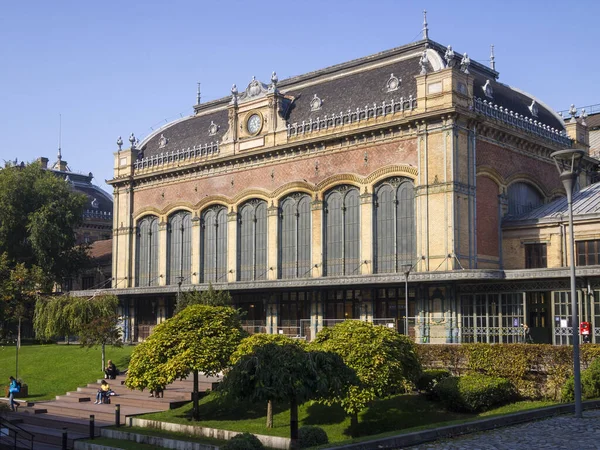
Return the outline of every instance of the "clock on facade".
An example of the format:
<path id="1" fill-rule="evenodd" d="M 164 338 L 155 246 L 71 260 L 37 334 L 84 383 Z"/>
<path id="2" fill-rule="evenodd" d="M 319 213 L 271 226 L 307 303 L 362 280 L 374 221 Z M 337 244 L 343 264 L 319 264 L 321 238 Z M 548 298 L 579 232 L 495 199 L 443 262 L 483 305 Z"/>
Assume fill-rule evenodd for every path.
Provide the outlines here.
<path id="1" fill-rule="evenodd" d="M 260 115 L 258 114 L 253 114 L 248 118 L 247 123 L 247 129 L 250 134 L 257 134 L 260 130 L 262 126 L 262 119 Z"/>

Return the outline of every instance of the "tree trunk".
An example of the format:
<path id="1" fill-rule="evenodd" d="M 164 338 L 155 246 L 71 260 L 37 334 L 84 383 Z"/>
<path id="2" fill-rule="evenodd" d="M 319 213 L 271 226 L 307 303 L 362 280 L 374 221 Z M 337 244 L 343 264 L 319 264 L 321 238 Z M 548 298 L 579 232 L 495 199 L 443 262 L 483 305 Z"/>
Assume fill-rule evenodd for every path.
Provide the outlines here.
<path id="1" fill-rule="evenodd" d="M 102 369 L 101 369 L 103 372 L 106 366 L 105 363 L 105 343 L 103 342 L 101 347 L 102 359 Z"/>
<path id="2" fill-rule="evenodd" d="M 267 407 L 267 418 L 266 427 L 269 428 L 273 428 L 273 401 L 269 399 Z"/>
<path id="3" fill-rule="evenodd" d="M 291 440 L 290 449 L 295 450 L 299 448 L 298 443 L 298 406 L 296 397 L 290 400 L 290 436 Z"/>
<path id="4" fill-rule="evenodd" d="M 193 420 L 198 422 L 199 418 L 199 397 L 198 393 L 199 379 L 199 375 L 197 370 L 193 370 L 193 392 L 192 396 L 193 404 Z"/>
<path id="5" fill-rule="evenodd" d="M 350 426 L 351 434 L 353 437 L 358 430 L 358 414 L 356 413 L 354 413 L 350 415 L 351 422 Z"/>

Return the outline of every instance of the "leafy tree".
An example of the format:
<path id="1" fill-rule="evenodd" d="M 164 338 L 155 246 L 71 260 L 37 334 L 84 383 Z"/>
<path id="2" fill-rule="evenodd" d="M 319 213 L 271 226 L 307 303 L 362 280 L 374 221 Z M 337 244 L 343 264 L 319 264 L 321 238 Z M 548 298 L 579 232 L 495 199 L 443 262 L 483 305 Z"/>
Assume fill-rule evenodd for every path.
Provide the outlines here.
<path id="1" fill-rule="evenodd" d="M 354 372 L 345 365 L 339 355 L 321 351 L 307 352 L 298 341 L 284 343 L 270 342 L 255 347 L 252 353 L 241 356 L 236 363 L 226 374 L 222 389 L 225 393 L 239 399 L 249 399 L 256 402 L 274 401 L 287 402 L 290 406 L 290 433 L 293 449 L 298 447 L 298 406 L 311 399 L 344 397 L 348 387 L 359 382 Z"/>
<path id="2" fill-rule="evenodd" d="M 194 419 L 199 420 L 198 402 L 198 375 L 200 371 L 209 376 L 216 376 L 228 366 L 231 355 L 236 349 L 244 334 L 241 328 L 238 312 L 231 307 L 202 305 L 191 305 L 173 317 L 156 326 L 149 338 L 133 350 L 126 381 L 127 387 L 138 390 L 163 388 L 177 379 L 183 379 L 193 372 L 194 380 Z"/>
<path id="3" fill-rule="evenodd" d="M 83 222 L 83 213 L 87 199 L 85 195 L 76 193 L 67 182 L 55 176 L 52 172 L 42 169 L 39 164 L 34 163 L 21 167 L 10 167 L 0 170 L 0 253 L 6 253 L 8 260 L 14 264 L 23 262 L 28 269 L 36 265 L 54 281 L 58 282 L 74 273 L 87 258 L 84 248 L 76 246 L 75 229 Z"/>
<path id="4" fill-rule="evenodd" d="M 420 375 L 421 368 L 414 343 L 407 336 L 401 335 L 394 330 L 362 321 L 345 321 L 332 327 L 324 328 L 309 345 L 309 348 L 332 352 L 338 354 L 349 367 L 354 369 L 361 382 L 360 387 L 354 385 L 350 388 L 346 397 L 335 399 L 352 417 L 352 425 L 356 427 L 358 420 L 358 412 L 364 408 L 367 404 L 377 398 L 383 398 L 404 391 L 411 383 L 415 383 Z"/>
<path id="5" fill-rule="evenodd" d="M 92 347 L 100 345 L 102 349 L 102 370 L 105 366 L 106 356 L 105 348 L 108 343 L 119 347 L 122 343 L 117 310 L 119 303 L 117 297 L 112 295 L 101 295 L 88 298 L 82 297 L 59 296 L 46 298 L 41 298 L 36 302 L 34 318 L 34 328 L 37 336 L 46 339 L 50 339 L 61 336 L 77 335 L 82 346 Z"/>
<path id="6" fill-rule="evenodd" d="M 284 335 L 259 333 L 250 336 L 242 340 L 240 344 L 232 355 L 230 364 L 235 365 L 243 356 L 252 354 L 256 349 L 263 345 L 270 343 L 280 345 L 284 345 L 294 343 L 302 344 L 302 341 L 294 340 Z M 273 399 L 268 399 L 267 408 L 266 428 L 273 428 Z"/>
<path id="7" fill-rule="evenodd" d="M 183 292 L 178 295 L 178 298 L 174 313 L 175 314 L 179 313 L 188 306 L 193 305 L 200 304 L 214 306 L 226 306 L 231 305 L 232 301 L 229 291 L 219 290 L 215 290 L 210 283 L 208 289 L 200 292 L 195 290 Z"/>

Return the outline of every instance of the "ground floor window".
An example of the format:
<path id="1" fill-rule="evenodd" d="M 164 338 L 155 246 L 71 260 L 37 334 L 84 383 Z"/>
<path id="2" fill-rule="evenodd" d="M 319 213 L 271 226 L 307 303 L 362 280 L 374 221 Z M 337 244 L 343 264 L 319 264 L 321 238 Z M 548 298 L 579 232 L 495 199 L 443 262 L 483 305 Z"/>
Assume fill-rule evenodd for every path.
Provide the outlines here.
<path id="1" fill-rule="evenodd" d="M 461 343 L 514 343 L 523 341 L 524 307 L 523 293 L 508 293 L 502 294 L 494 293 L 489 294 L 461 295 L 461 327 L 459 331 L 461 336 Z"/>

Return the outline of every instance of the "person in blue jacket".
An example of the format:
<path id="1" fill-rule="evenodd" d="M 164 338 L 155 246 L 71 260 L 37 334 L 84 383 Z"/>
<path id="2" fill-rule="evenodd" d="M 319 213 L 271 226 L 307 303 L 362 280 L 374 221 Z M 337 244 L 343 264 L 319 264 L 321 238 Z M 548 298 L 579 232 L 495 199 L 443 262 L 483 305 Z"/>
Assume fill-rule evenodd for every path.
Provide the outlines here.
<path id="1" fill-rule="evenodd" d="M 10 382 L 9 387 L 9 393 L 10 407 L 13 412 L 18 408 L 18 404 L 14 401 L 14 394 L 20 392 L 20 388 L 15 378 L 11 376 L 9 378 Z"/>

